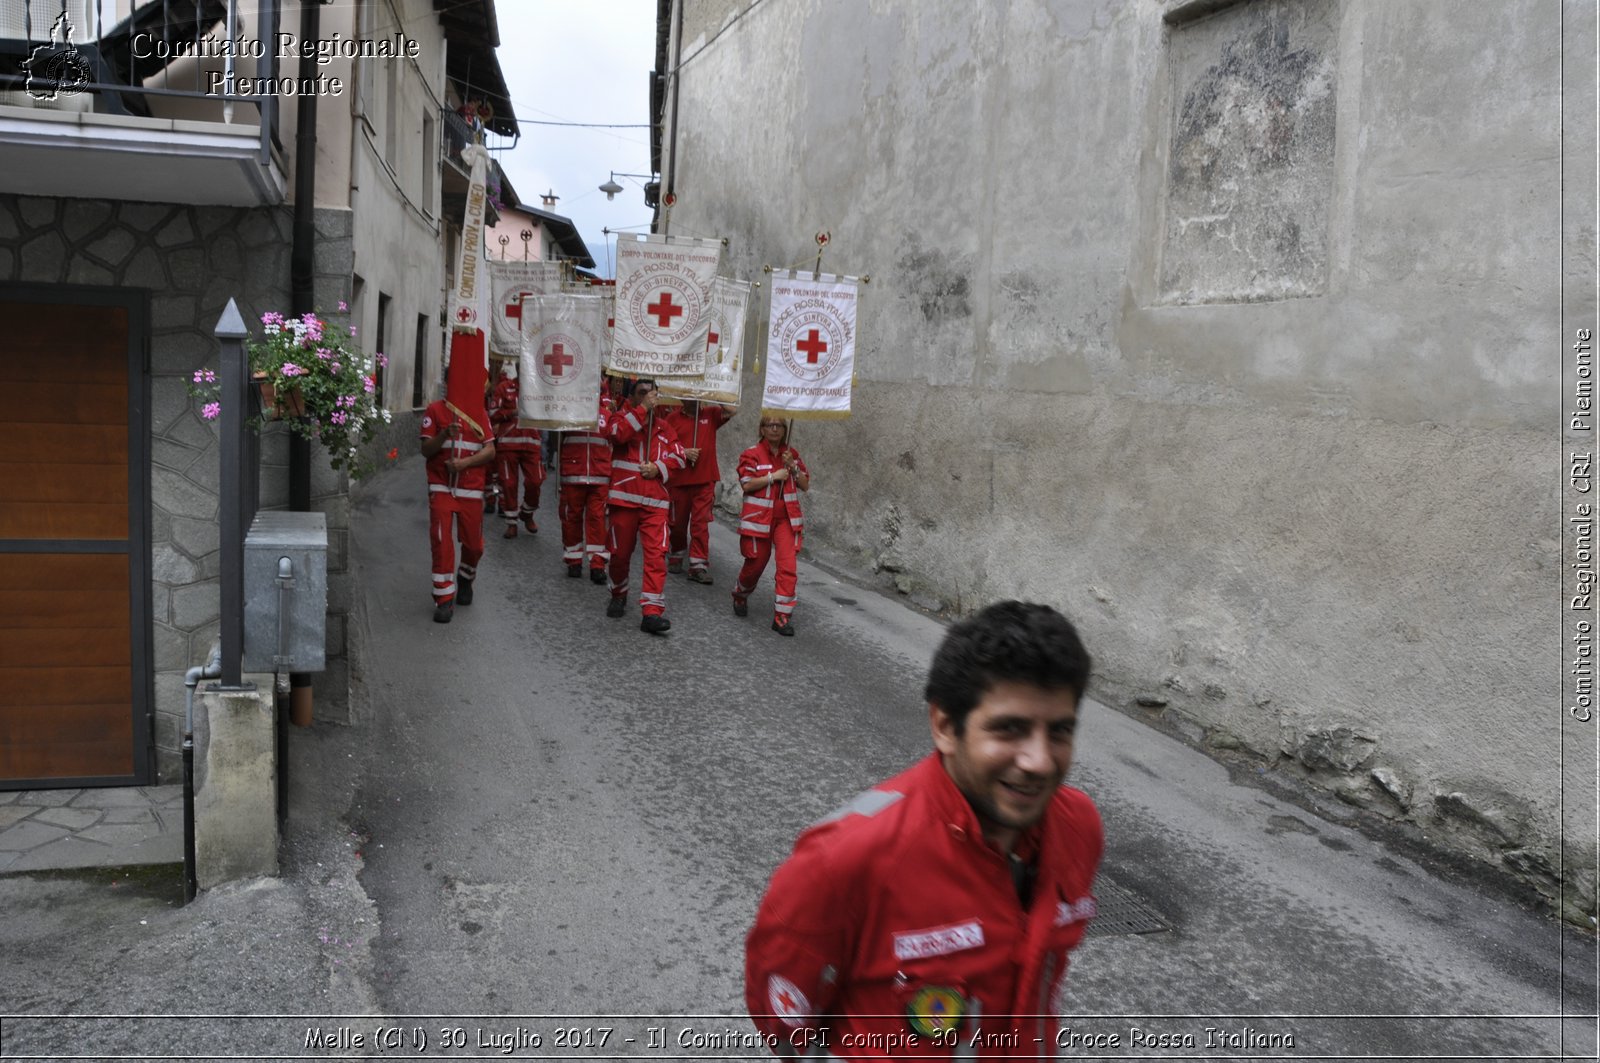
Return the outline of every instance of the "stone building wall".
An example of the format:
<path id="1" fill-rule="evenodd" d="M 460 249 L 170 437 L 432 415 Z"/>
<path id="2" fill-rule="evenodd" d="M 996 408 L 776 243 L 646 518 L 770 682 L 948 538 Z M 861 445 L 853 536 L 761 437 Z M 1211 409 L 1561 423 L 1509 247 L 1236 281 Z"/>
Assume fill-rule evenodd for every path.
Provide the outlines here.
<path id="1" fill-rule="evenodd" d="M 288 208 L 246 209 L 0 195 L 0 281 L 144 288 L 151 294 L 151 537 L 154 703 L 158 782 L 174 781 L 179 776 L 185 670 L 204 661 L 219 632 L 219 448 L 215 423 L 203 420 L 185 385 L 197 369 L 218 364 L 214 328 L 231 297 L 251 325 L 267 310 L 288 311 L 292 211 Z M 312 460 L 312 506 L 327 513 L 329 533 L 328 667 L 313 680 L 319 708 L 337 716 L 347 712 L 346 618 L 351 592 L 348 576 L 349 507 L 345 480 L 315 451 Z M 331 309 L 348 296 L 351 269 L 350 223 L 348 211 L 317 211 L 316 289 L 318 306 Z M 282 426 L 268 425 L 262 436 L 261 509 L 286 508 L 288 493 L 288 434 Z"/>

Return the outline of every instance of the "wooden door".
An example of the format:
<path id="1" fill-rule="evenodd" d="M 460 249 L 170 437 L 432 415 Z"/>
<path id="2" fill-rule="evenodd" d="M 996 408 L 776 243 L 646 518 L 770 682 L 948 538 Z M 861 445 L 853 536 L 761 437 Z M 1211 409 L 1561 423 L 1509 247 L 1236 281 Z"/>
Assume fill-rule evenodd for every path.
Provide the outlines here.
<path id="1" fill-rule="evenodd" d="M 0 286 L 0 390 L 8 410 L 7 445 L 0 448 L 0 787 L 139 784 L 150 781 L 150 643 L 146 431 L 142 421 L 148 405 L 143 357 L 145 316 L 142 295 L 117 289 L 34 289 Z"/>

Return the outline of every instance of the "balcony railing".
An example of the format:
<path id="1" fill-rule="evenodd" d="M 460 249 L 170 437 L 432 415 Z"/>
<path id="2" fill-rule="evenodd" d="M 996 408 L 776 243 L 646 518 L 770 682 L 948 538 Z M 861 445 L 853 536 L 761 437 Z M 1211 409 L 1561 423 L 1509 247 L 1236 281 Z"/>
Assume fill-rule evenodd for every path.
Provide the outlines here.
<path id="1" fill-rule="evenodd" d="M 210 202 L 282 200 L 278 93 L 239 93 L 236 79 L 278 78 L 279 0 L 144 0 L 114 26 L 103 23 L 102 0 L 5 0 L 0 5 L 0 149 L 31 168 L 61 175 L 64 152 L 75 151 L 69 170 L 95 166 L 84 150 L 113 153 L 123 164 L 102 168 L 134 186 L 128 194 L 137 195 L 141 177 L 152 171 L 146 183 L 159 193 L 168 174 L 154 174 L 160 157 L 200 159 L 196 177 L 225 178 Z M 96 188 L 72 187 L 57 194 L 96 194 Z M 7 187 L 0 191 L 50 191 Z"/>

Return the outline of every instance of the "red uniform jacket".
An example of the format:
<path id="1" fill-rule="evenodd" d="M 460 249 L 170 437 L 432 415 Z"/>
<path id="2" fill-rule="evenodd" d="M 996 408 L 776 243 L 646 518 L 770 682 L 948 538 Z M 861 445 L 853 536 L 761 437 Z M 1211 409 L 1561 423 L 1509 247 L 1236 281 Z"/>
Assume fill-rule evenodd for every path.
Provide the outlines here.
<path id="1" fill-rule="evenodd" d="M 803 521 L 798 488 L 793 478 L 778 483 L 770 483 L 761 490 L 745 494 L 738 528 L 739 534 L 760 538 L 770 538 L 772 522 L 780 500 L 794 534 L 795 549 L 799 550 L 803 537 Z M 741 485 L 785 467 L 783 453 L 793 455 L 798 470 L 810 473 L 794 448 L 786 447 L 776 454 L 762 441 L 742 452 L 738 461 L 737 475 Z"/>
<path id="2" fill-rule="evenodd" d="M 746 1003 L 757 1026 L 780 1051 L 826 1048 L 833 1056 L 849 1060 L 914 1055 L 961 1058 L 1054 1057 L 1055 1019 L 1010 1016 L 1054 1016 L 1069 959 L 1096 907 L 1090 889 L 1104 848 L 1100 816 L 1087 795 L 1065 786 L 1057 792 L 1042 821 L 1018 839 L 1018 855 L 1037 860 L 1031 908 L 1023 909 L 1006 857 L 984 843 L 979 821 L 936 753 L 800 834 L 792 856 L 775 872 L 746 942 Z"/>
<path id="3" fill-rule="evenodd" d="M 643 406 L 624 405 L 607 418 L 606 435 L 612 442 L 611 481 L 608 504 L 624 507 L 670 509 L 670 500 L 667 484 L 673 471 L 684 469 L 686 462 L 681 445 L 659 415 L 653 419 L 653 432 L 647 439 L 646 433 L 652 423 L 649 413 Z M 654 462 L 660 471 L 658 478 L 646 480 L 640 475 L 640 466 L 647 461 Z"/>
<path id="4" fill-rule="evenodd" d="M 540 447 L 540 438 L 538 429 L 518 427 L 518 408 L 519 386 L 517 380 L 503 379 L 496 384 L 489 406 L 490 421 L 494 428 L 498 452 L 509 453 L 532 451 L 537 452 Z"/>
<path id="5" fill-rule="evenodd" d="M 684 487 L 717 482 L 721 477 L 716 448 L 716 437 L 720 428 L 731 417 L 723 407 L 703 402 L 696 417 L 690 417 L 683 406 L 672 407 L 664 419 L 676 435 L 680 444 L 686 449 L 699 448 L 701 453 L 697 462 L 689 465 L 673 479 L 673 487 Z"/>
<path id="6" fill-rule="evenodd" d="M 571 430 L 562 432 L 559 454 L 562 484 L 608 485 L 611 479 L 612 444 L 606 433 L 609 418 L 612 413 L 610 398 L 603 395 L 599 403 L 596 428 L 587 431 Z"/>
<path id="7" fill-rule="evenodd" d="M 445 463 L 450 458 L 468 458 L 480 451 L 493 438 L 474 431 L 470 425 L 454 415 L 444 401 L 435 401 L 425 409 L 419 434 L 422 439 L 431 439 L 453 424 L 460 423 L 461 433 L 445 443 L 441 450 L 426 461 L 426 471 L 430 494 L 443 493 L 458 498 L 482 499 L 487 482 L 488 464 L 480 465 L 453 475 L 447 471 Z"/>

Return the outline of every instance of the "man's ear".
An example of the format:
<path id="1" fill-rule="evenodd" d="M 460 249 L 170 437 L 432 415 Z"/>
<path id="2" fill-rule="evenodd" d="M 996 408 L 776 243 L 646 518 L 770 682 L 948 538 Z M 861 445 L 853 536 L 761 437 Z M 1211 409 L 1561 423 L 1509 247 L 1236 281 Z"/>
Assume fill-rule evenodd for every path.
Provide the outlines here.
<path id="1" fill-rule="evenodd" d="M 942 754 L 949 755 L 956 750 L 959 740 L 954 721 L 937 703 L 928 702 L 930 727 L 935 747 Z"/>

